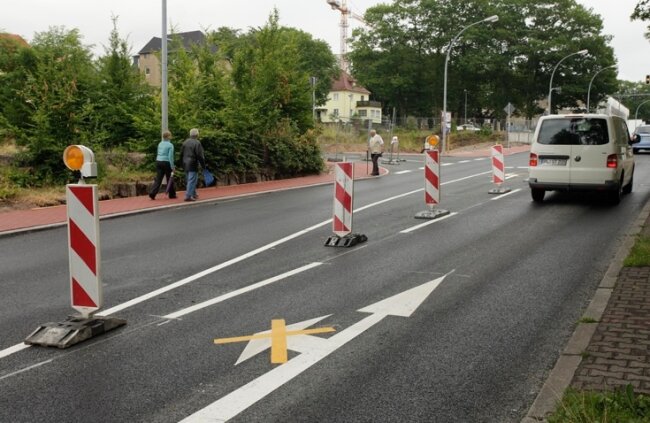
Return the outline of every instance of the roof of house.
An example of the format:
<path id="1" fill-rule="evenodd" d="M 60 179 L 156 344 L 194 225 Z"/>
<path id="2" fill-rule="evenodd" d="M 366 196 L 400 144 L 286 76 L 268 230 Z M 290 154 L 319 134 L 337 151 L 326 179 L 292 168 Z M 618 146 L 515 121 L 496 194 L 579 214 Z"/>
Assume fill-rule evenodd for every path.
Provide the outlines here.
<path id="1" fill-rule="evenodd" d="M 167 35 L 169 40 L 173 37 L 180 37 L 182 44 L 185 49 L 189 49 L 194 44 L 203 44 L 206 38 L 205 34 L 201 31 L 190 31 L 190 32 L 171 34 Z M 162 49 L 161 37 L 153 37 L 137 54 L 144 54 L 156 52 Z"/>
<path id="2" fill-rule="evenodd" d="M 345 91 L 358 93 L 365 94 L 370 94 L 371 92 L 361 85 L 357 85 L 357 83 L 355 79 L 345 71 L 341 71 L 338 79 L 334 80 L 331 87 L 331 91 Z"/>
<path id="3" fill-rule="evenodd" d="M 0 38 L 9 39 L 14 41 L 18 44 L 25 47 L 29 47 L 29 44 L 20 36 L 15 34 L 5 33 L 0 33 Z"/>

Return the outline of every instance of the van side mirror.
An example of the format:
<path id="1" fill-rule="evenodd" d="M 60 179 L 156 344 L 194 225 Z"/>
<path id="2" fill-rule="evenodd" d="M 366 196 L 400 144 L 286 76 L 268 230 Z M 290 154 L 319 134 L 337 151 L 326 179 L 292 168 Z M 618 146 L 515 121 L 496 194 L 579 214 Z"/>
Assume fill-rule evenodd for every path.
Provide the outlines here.
<path id="1" fill-rule="evenodd" d="M 633 134 L 629 143 L 630 144 L 635 144 L 639 142 L 640 142 L 640 136 L 637 134 Z"/>

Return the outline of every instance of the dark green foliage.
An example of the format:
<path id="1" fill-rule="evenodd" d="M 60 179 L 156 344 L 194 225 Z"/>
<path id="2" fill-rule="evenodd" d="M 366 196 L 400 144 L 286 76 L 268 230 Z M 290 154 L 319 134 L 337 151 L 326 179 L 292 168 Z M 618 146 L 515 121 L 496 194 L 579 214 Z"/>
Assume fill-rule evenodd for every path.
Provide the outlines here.
<path id="1" fill-rule="evenodd" d="M 364 16 L 370 27 L 354 31 L 352 54 L 353 73 L 373 94 L 389 108 L 396 107 L 399 115 L 437 116 L 443 105 L 444 65 L 449 43 L 463 28 L 467 27 L 449 52 L 447 109 L 456 117 L 464 114 L 464 91 L 468 92 L 468 116 L 498 118 L 506 116 L 503 109 L 510 101 L 522 116 L 531 117 L 540 113 L 539 102 L 547 97 L 552 69 L 565 55 L 584 49 L 589 49 L 589 55 L 578 60 L 566 60 L 554 75 L 554 85 L 562 87 L 562 92 L 553 96 L 553 107 L 576 107 L 578 101 L 586 102 L 586 92 L 592 75 L 602 68 L 616 63 L 612 49 L 608 44 L 611 38 L 602 34 L 602 19 L 573 0 L 402 0 L 369 8 Z M 595 101 L 618 90 L 614 73 L 604 72 L 594 82 L 591 99 Z M 499 22 L 470 25 L 492 15 L 499 15 Z"/>
<path id="2" fill-rule="evenodd" d="M 312 98 L 309 76 L 318 76 L 316 92 L 319 103 L 325 101 L 331 79 L 336 73 L 336 60 L 326 44 L 301 31 L 278 26 L 277 12 L 273 12 L 267 25 L 244 34 L 226 27 L 208 34 L 206 43 L 185 49 L 177 36 L 171 40 L 168 59 L 169 125 L 177 151 L 191 128 L 199 128 L 209 167 L 218 174 L 244 175 L 259 172 L 278 177 L 318 172 L 322 165 L 312 128 Z M 160 138 L 161 90 L 149 87 L 133 65 L 127 43 L 117 32 L 117 19 L 113 18 L 114 26 L 103 56 L 94 61 L 88 47 L 83 45 L 79 31 L 56 27 L 36 35 L 32 47 L 23 46 L 10 38 L 0 38 L 0 138 L 12 138 L 24 148 L 17 158 L 13 182 L 22 186 L 37 186 L 64 182 L 71 173 L 62 165 L 61 154 L 68 144 L 84 144 L 95 150 L 99 158 L 103 152 L 137 151 L 149 155 L 144 167 L 153 170 L 153 161 Z"/>

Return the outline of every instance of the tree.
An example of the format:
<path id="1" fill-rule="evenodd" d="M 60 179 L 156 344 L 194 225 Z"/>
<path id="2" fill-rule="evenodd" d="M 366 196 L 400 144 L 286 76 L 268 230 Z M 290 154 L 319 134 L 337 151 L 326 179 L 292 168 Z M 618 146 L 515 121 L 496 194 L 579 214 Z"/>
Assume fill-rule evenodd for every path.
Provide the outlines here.
<path id="1" fill-rule="evenodd" d="M 365 18 L 371 29 L 357 29 L 353 35 L 354 50 L 351 55 L 354 75 L 386 105 L 397 107 L 401 114 L 437 115 L 442 106 L 444 65 L 449 43 L 463 28 L 467 28 L 450 51 L 448 86 L 448 110 L 459 116 L 463 111 L 465 90 L 469 92 L 468 105 L 472 116 L 503 117 L 503 106 L 510 102 L 527 117 L 540 113 L 539 102 L 547 97 L 551 71 L 556 63 L 567 54 L 586 48 L 590 51 L 589 57 L 563 63 L 555 76 L 562 87 L 562 95 L 554 94 L 553 104 L 558 107 L 576 107 L 577 101 L 585 101 L 590 76 L 601 66 L 614 64 L 613 50 L 608 44 L 610 38 L 602 35 L 602 19 L 571 0 L 471 0 L 401 0 L 367 9 Z M 616 91 L 616 81 L 609 75 L 595 82 L 599 93 Z M 499 15 L 498 23 L 470 25 L 490 15 Z"/>
<path id="2" fill-rule="evenodd" d="M 650 0 L 642 0 L 637 3 L 631 17 L 632 20 L 650 21 Z M 650 39 L 650 26 L 647 27 L 649 31 L 645 33 L 646 38 Z"/>
<path id="3" fill-rule="evenodd" d="M 33 50 L 25 43 L 18 39 L 7 34 L 0 34 L 0 142 L 4 137 L 14 138 L 22 136 L 22 131 L 31 120 L 32 106 L 26 102 L 23 93 L 24 82 L 30 72 L 33 72 L 36 66 L 36 58 Z"/>
<path id="4" fill-rule="evenodd" d="M 61 165 L 61 154 L 67 145 L 79 143 L 82 139 L 84 107 L 92 99 L 96 85 L 96 74 L 93 64 L 90 49 L 82 44 L 78 30 L 66 30 L 62 27 L 52 27 L 48 31 L 35 34 L 32 48 L 36 59 L 33 68 L 29 70 L 20 96 L 32 109 L 29 119 L 21 135 L 16 138 L 19 144 L 26 146 L 26 151 L 21 158 L 21 163 L 32 168 L 34 177 L 31 184 L 38 185 L 47 184 L 66 177 L 68 173 Z"/>
<path id="5" fill-rule="evenodd" d="M 137 123 L 146 120 L 154 121 L 154 102 L 151 88 L 147 85 L 142 76 L 133 65 L 129 48 L 126 39 L 121 39 L 117 28 L 117 17 L 113 16 L 113 28 L 110 34 L 109 43 L 105 48 L 105 55 L 97 60 L 98 84 L 96 95 L 84 106 L 84 119 L 87 123 L 87 130 L 84 134 L 88 139 L 83 142 L 93 142 L 106 148 L 124 146 L 127 142 L 136 140 L 154 135 L 149 131 L 145 130 Z"/>
<path id="6" fill-rule="evenodd" d="M 322 166 L 318 149 L 313 138 L 307 134 L 313 123 L 311 109 L 311 92 L 305 63 L 302 59 L 296 32 L 283 30 L 278 23 L 279 17 L 276 9 L 271 15 L 268 22 L 264 27 L 251 31 L 250 40 L 234 57 L 232 72 L 232 89 L 227 97 L 227 107 L 223 115 L 224 131 L 247 145 L 237 153 L 254 154 L 260 159 L 256 166 L 269 169 L 279 175 L 291 175 L 317 171 Z"/>

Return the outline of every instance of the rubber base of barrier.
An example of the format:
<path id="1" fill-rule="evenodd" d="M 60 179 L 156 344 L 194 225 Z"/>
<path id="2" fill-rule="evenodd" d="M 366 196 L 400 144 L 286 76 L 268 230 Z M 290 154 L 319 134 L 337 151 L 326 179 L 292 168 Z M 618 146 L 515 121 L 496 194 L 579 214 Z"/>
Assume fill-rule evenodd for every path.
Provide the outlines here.
<path id="1" fill-rule="evenodd" d="M 414 217 L 417 219 L 430 219 L 428 220 L 439 218 L 450 214 L 450 211 L 442 209 L 435 209 L 431 210 L 428 210 L 420 212 L 417 213 Z"/>
<path id="2" fill-rule="evenodd" d="M 497 188 L 493 188 L 488 191 L 489 194 L 502 194 L 507 193 L 511 191 L 511 189 L 506 187 L 495 187 Z"/>
<path id="3" fill-rule="evenodd" d="M 112 317 L 95 317 L 85 318 L 81 316 L 69 316 L 64 322 L 54 323 L 53 322 L 47 323 L 39 327 L 25 339 L 24 344 L 54 347 L 64 349 L 81 342 L 99 335 L 126 324 L 126 320 Z"/>
<path id="4" fill-rule="evenodd" d="M 324 245 L 330 247 L 339 247 L 348 248 L 363 242 L 367 241 L 367 236 L 363 234 L 348 234 L 342 237 L 335 235 L 329 236 Z"/>

